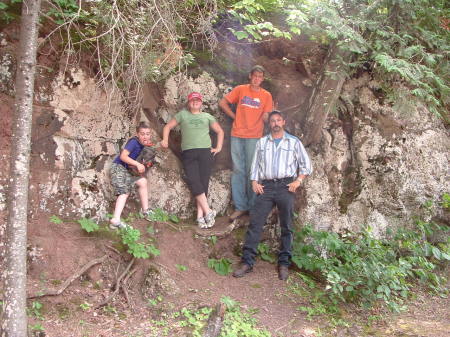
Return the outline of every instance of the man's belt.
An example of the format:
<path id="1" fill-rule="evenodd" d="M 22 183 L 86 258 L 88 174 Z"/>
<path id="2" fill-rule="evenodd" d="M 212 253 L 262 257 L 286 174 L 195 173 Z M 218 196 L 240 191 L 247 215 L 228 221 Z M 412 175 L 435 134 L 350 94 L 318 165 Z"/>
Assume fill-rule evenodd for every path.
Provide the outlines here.
<path id="1" fill-rule="evenodd" d="M 266 179 L 262 180 L 262 184 L 275 183 L 281 183 L 288 184 L 294 181 L 295 177 L 286 177 L 284 178 Z"/>

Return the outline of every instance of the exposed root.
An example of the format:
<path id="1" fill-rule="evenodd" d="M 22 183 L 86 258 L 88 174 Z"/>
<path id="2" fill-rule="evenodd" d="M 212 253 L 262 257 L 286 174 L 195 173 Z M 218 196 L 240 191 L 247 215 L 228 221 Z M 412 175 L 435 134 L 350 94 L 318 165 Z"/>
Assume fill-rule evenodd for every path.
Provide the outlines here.
<path id="1" fill-rule="evenodd" d="M 102 302 L 95 307 L 95 309 L 97 309 L 104 306 L 108 303 L 116 296 L 119 291 L 121 287 L 121 283 L 122 279 L 126 276 L 128 272 L 134 263 L 135 262 L 135 258 L 133 258 L 129 263 L 121 275 L 118 277 L 116 282 L 115 285 L 113 293 L 109 296 Z M 129 277 L 125 278 L 128 279 L 128 278 Z"/>
<path id="2" fill-rule="evenodd" d="M 128 287 L 127 283 L 130 278 L 137 270 L 138 269 L 133 269 L 131 272 L 126 275 L 121 285 L 122 290 L 129 306 L 134 312 L 134 308 L 133 304 L 130 299 L 128 292 Z"/>
<path id="3" fill-rule="evenodd" d="M 65 290 L 71 283 L 82 275 L 93 266 L 104 262 L 108 256 L 109 255 L 104 255 L 103 257 L 92 260 L 86 264 L 78 270 L 64 282 L 58 290 L 55 290 L 51 291 L 41 294 L 41 293 L 33 295 L 28 297 L 28 299 L 32 299 L 37 298 L 48 296 L 56 296 L 62 294 Z"/>

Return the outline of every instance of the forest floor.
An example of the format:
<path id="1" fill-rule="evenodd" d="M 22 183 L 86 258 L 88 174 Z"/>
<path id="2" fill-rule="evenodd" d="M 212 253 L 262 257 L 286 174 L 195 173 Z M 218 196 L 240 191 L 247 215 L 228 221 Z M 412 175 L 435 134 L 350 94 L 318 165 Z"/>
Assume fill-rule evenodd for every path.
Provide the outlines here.
<path id="1" fill-rule="evenodd" d="M 286 337 L 319 336 L 416 336 L 445 337 L 450 330 L 449 299 L 433 296 L 419 289 L 414 299 L 410 300 L 408 310 L 399 314 L 394 314 L 378 309 L 368 312 L 352 305 L 342 305 L 340 315 L 321 315 L 309 317 L 300 307 L 310 308 L 313 313 L 321 310 L 311 299 L 299 273 L 293 270 L 287 283 L 277 279 L 276 264 L 258 260 L 253 272 L 240 279 L 220 275 L 208 267 L 208 259 L 224 257 L 231 259 L 234 268 L 240 260 L 236 254 L 246 228 L 235 229 L 232 233 L 221 238 L 196 235 L 195 227 L 191 224 L 176 224 L 160 222 L 150 223 L 144 220 L 133 220 L 133 226 L 154 239 L 161 255 L 151 259 L 137 259 L 130 268 L 120 292 L 104 306 L 95 308 L 113 292 L 115 282 L 131 260 L 131 256 L 121 249 L 116 232 L 103 228 L 95 233 L 85 233 L 76 221 L 65 221 L 59 224 L 49 221 L 50 216 L 46 215 L 32 220 L 29 225 L 29 278 L 28 295 L 37 295 L 59 288 L 82 266 L 92 260 L 106 255 L 104 262 L 95 265 L 72 282 L 61 295 L 40 297 L 29 300 L 29 324 L 34 336 L 48 336 L 52 337 L 73 336 L 108 337 L 195 336 L 205 322 L 207 308 L 213 308 L 224 299 L 238 301 L 237 316 L 249 323 L 246 329 L 234 336 L 282 336 Z M 217 229 L 226 226 L 224 219 Z"/>

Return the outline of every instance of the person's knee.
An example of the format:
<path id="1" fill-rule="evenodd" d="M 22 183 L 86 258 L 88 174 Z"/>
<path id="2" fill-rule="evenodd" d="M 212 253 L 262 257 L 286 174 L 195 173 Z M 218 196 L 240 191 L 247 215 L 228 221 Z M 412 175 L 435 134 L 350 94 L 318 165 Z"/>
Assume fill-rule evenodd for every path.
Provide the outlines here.
<path id="1" fill-rule="evenodd" d="M 130 193 L 128 192 L 123 192 L 125 193 L 121 193 L 117 195 L 117 200 L 127 200 L 128 196 L 129 198 Z"/>
<path id="2" fill-rule="evenodd" d="M 144 177 L 136 181 L 136 183 L 138 186 L 139 187 L 147 187 L 147 179 Z"/>
<path id="3" fill-rule="evenodd" d="M 236 174 L 244 175 L 246 173 L 246 169 L 244 163 L 239 161 L 238 162 L 234 162 L 233 160 L 233 173 Z"/>

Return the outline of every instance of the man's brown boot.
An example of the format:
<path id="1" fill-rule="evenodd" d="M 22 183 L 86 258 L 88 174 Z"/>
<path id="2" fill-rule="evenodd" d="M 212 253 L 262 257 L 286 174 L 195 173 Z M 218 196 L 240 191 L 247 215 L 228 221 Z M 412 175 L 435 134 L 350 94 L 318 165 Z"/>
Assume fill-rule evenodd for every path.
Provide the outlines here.
<path id="1" fill-rule="evenodd" d="M 286 281 L 288 279 L 289 275 L 288 266 L 284 265 L 279 265 L 278 268 L 278 278 L 281 280 Z"/>
<path id="2" fill-rule="evenodd" d="M 231 223 L 232 222 L 240 217 L 245 214 L 249 212 L 247 211 L 240 210 L 236 210 L 230 215 L 229 219 Z"/>
<path id="3" fill-rule="evenodd" d="M 238 269 L 234 271 L 232 275 L 237 278 L 243 277 L 246 274 L 253 271 L 253 267 L 247 264 L 243 263 L 242 263 Z"/>

